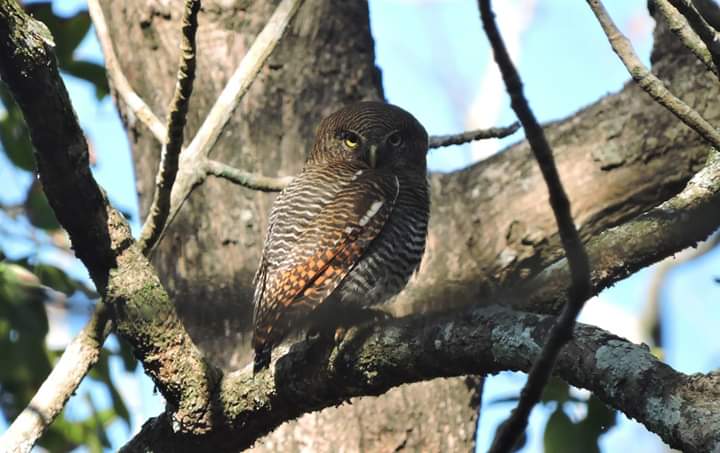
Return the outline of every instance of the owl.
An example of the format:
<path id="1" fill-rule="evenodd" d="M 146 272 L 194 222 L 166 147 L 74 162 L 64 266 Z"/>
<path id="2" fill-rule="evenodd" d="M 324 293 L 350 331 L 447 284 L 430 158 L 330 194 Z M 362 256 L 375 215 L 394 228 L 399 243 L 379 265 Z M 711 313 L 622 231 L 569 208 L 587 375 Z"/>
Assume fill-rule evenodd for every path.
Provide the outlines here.
<path id="1" fill-rule="evenodd" d="M 377 102 L 359 102 L 345 107 L 322 120 L 317 131 L 314 145 L 308 155 L 303 170 L 276 198 L 271 213 L 261 261 L 255 277 L 253 346 L 255 354 L 254 374 L 270 365 L 271 351 L 291 332 L 328 326 L 351 325 L 364 321 L 372 306 L 386 302 L 403 289 L 411 275 L 419 266 L 425 247 L 430 204 L 426 160 L 428 136 L 424 128 L 411 114 L 396 106 Z"/>

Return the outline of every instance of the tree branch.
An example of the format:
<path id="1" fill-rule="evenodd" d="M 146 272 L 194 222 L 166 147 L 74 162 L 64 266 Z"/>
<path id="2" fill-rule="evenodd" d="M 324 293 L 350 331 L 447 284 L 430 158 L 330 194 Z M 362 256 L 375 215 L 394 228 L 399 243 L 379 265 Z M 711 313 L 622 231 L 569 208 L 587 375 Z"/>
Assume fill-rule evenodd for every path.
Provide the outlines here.
<path id="1" fill-rule="evenodd" d="M 586 246 L 591 264 L 591 282 L 593 295 L 647 266 L 692 246 L 705 239 L 720 226 L 720 153 L 713 151 L 709 156 L 705 167 L 695 175 L 681 192 L 658 206 L 621 225 L 609 229 L 592 238 Z M 526 283 L 501 296 L 511 300 L 513 306 L 552 312 L 566 302 L 565 295 L 570 277 L 567 259 L 562 259 L 545 269 Z"/>
<path id="2" fill-rule="evenodd" d="M 628 70 L 633 79 L 655 100 L 666 108 L 676 116 L 684 123 L 693 129 L 717 149 L 720 149 L 720 133 L 696 111 L 671 93 L 660 80 L 645 67 L 635 53 L 630 42 L 619 30 L 609 16 L 600 0 L 587 0 L 588 4 L 596 16 L 612 47 Z"/>
<path id="3" fill-rule="evenodd" d="M 685 18 L 691 27 L 704 43 L 711 55 L 716 68 L 720 69 L 720 34 L 713 27 L 708 24 L 700 13 L 696 10 L 694 5 L 688 0 L 669 0 L 672 4 Z"/>
<path id="4" fill-rule="evenodd" d="M 110 35 L 99 0 L 88 0 L 88 10 L 97 34 L 104 56 L 105 64 L 109 77 L 112 82 L 111 86 L 115 88 L 120 97 L 127 105 L 130 110 L 141 122 L 145 124 L 159 142 L 164 143 L 167 136 L 167 131 L 164 125 L 148 106 L 135 92 L 130 85 L 121 68 L 114 50 Z"/>
<path id="5" fill-rule="evenodd" d="M 228 165 L 208 158 L 203 163 L 205 174 L 226 179 L 234 183 L 250 189 L 269 192 L 280 191 L 291 181 L 293 177 L 271 177 L 243 171 Z M 478 140 L 493 138 L 503 138 L 511 135 L 520 128 L 520 123 L 516 122 L 509 126 L 503 127 L 471 130 L 456 134 L 429 136 L 429 148 L 435 148 L 462 144 Z"/>
<path id="6" fill-rule="evenodd" d="M 661 15 L 671 31 L 677 35 L 685 46 L 712 72 L 717 76 L 719 75 L 718 69 L 714 62 L 710 52 L 703 42 L 694 32 L 689 26 L 687 21 L 671 4 L 668 0 L 653 0 L 654 5 L 657 7 Z"/>
<path id="7" fill-rule="evenodd" d="M 281 423 L 305 413 L 342 403 L 355 396 L 380 394 L 397 385 L 445 376 L 495 373 L 502 370 L 528 370 L 540 354 L 543 343 L 553 325 L 553 317 L 523 313 L 497 307 L 486 307 L 468 310 L 444 317 L 418 317 L 393 320 L 376 326 L 353 329 L 337 348 L 328 345 L 304 342 L 294 345 L 288 354 L 279 357 L 268 372 L 254 378 L 249 368 L 230 374 L 223 379 L 215 407 L 216 415 L 226 420 L 221 430 L 204 437 L 187 437 L 173 434 L 164 415 L 146 422 L 139 434 L 124 447 L 123 451 L 172 451 L 181 446 L 187 451 L 236 451 L 249 447 L 255 440 Z M 720 375 L 683 375 L 658 360 L 645 348 L 630 343 L 598 328 L 579 324 L 577 334 L 560 354 L 555 373 L 573 385 L 590 390 L 608 404 L 641 422 L 672 446 L 687 452 L 707 452 L 720 446 L 720 426 Z"/>
<path id="8" fill-rule="evenodd" d="M 156 178 L 156 188 L 148 216 L 143 225 L 138 241 L 138 245 L 145 255 L 153 247 L 166 223 L 170 207 L 170 194 L 178 171 L 179 157 L 182 147 L 189 101 L 192 92 L 196 65 L 196 46 L 195 37 L 198 25 L 197 18 L 200 7 L 200 0 L 186 0 L 184 6 L 180 49 L 181 53 L 176 85 L 174 94 L 170 104 L 167 122 L 168 135 L 162 150 L 159 169 Z"/>
<path id="9" fill-rule="evenodd" d="M 0 73 L 22 110 L 33 142 L 40 179 L 51 206 L 61 224 L 68 232 L 76 254 L 87 268 L 105 304 L 109 306 L 118 331 L 132 344 L 135 353 L 167 401 L 176 431 L 205 432 L 213 424 L 209 414 L 210 396 L 218 378 L 218 372 L 206 362 L 186 332 L 154 270 L 133 242 L 128 225 L 123 216 L 110 206 L 90 172 L 87 145 L 74 113 L 51 48 L 52 38 L 44 25 L 28 16 L 16 2 L 0 2 Z"/>
<path id="10" fill-rule="evenodd" d="M 217 161 L 208 158 L 204 163 L 204 170 L 206 174 L 226 179 L 234 183 L 250 189 L 268 192 L 274 192 L 281 191 L 294 178 L 290 177 L 269 177 L 262 175 L 246 172 Z"/>
<path id="11" fill-rule="evenodd" d="M 478 140 L 493 138 L 503 138 L 511 135 L 520 128 L 520 124 L 517 121 L 509 126 L 493 128 L 472 130 L 463 132 L 459 134 L 442 135 L 430 136 L 429 141 L 429 148 L 435 148 L 453 145 L 458 145 Z"/>
<path id="12" fill-rule="evenodd" d="M 101 348 L 110 330 L 110 322 L 105 305 L 99 305 L 94 312 L 88 323 L 66 348 L 62 355 L 25 409 L 18 415 L 4 434 L 0 438 L 0 444 L 9 452 L 29 452 L 33 446 L 62 410 L 69 399 L 74 393 L 82 380 L 99 358 Z"/>
<path id="13" fill-rule="evenodd" d="M 543 389 L 551 376 L 553 367 L 560 350 L 572 338 L 575 321 L 585 302 L 590 296 L 589 260 L 572 218 L 570 203 L 560 180 L 551 149 L 542 128 L 537 121 L 524 96 L 521 79 L 510 58 L 496 24 L 489 0 L 479 0 L 480 13 L 484 28 L 511 99 L 511 105 L 523 126 L 529 143 L 540 168 L 549 192 L 550 203 L 569 265 L 571 277 L 567 303 L 549 333 L 545 346 L 530 371 L 527 382 L 522 391 L 517 405 L 509 417 L 498 429 L 490 451 L 494 453 L 510 451 L 526 428 L 530 412 L 540 399 Z"/>
<path id="14" fill-rule="evenodd" d="M 211 109 L 203 123 L 187 149 L 188 160 L 197 155 L 207 156 L 220 134 L 241 100 L 252 84 L 260 70 L 274 50 L 284 33 L 289 23 L 304 0 L 282 0 L 240 63 Z"/>
<path id="15" fill-rule="evenodd" d="M 225 125 L 283 35 L 290 21 L 304 0 L 282 0 L 246 54 L 229 80 L 193 139 L 181 156 L 179 171 L 171 193 L 168 221 L 155 244 L 160 241 L 165 230 L 173 221 L 194 188 L 203 181 L 206 175 L 204 162 Z"/>

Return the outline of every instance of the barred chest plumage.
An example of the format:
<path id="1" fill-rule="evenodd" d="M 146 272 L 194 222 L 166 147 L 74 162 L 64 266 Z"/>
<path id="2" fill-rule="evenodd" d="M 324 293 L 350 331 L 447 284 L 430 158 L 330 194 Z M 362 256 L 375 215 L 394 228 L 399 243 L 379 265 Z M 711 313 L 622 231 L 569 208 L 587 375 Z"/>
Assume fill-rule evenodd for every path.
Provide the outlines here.
<path id="1" fill-rule="evenodd" d="M 366 307 L 387 302 L 404 288 L 412 274 L 418 269 L 425 249 L 429 214 L 429 189 L 425 175 L 416 176 L 398 175 L 399 190 L 394 208 L 383 229 L 360 261 L 349 273 L 330 297 L 340 303 L 339 310 L 346 303 Z M 307 233 L 326 204 L 360 171 L 369 171 L 349 162 L 340 162 L 335 165 L 307 169 L 280 195 L 274 204 L 270 219 L 273 228 L 269 235 L 272 241 L 272 247 L 267 247 L 265 257 L 268 270 L 284 268 L 286 264 L 297 260 L 297 254 L 311 249 L 314 244 L 304 242 L 302 237 L 311 237 Z"/>
<path id="2" fill-rule="evenodd" d="M 394 210 L 379 236 L 374 240 L 365 256 L 343 281 L 333 295 L 339 299 L 340 305 L 347 303 L 367 307 L 388 302 L 403 289 L 414 272 L 418 269 L 425 250 L 429 212 L 429 194 L 427 180 L 413 181 L 403 176 L 399 176 L 400 188 Z"/>

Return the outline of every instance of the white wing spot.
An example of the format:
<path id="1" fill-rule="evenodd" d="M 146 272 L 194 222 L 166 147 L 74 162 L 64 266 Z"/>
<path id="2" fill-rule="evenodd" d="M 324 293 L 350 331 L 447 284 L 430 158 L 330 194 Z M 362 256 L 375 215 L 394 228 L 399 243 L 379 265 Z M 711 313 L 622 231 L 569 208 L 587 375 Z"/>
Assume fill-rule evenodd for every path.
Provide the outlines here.
<path id="1" fill-rule="evenodd" d="M 380 200 L 373 202 L 369 209 L 364 216 L 360 219 L 359 224 L 364 227 L 370 220 L 379 210 L 382 206 L 384 202 Z"/>
<path id="2" fill-rule="evenodd" d="M 359 171 L 355 172 L 351 179 L 351 181 L 353 181 L 357 179 L 361 174 L 362 176 L 363 170 L 357 170 Z"/>

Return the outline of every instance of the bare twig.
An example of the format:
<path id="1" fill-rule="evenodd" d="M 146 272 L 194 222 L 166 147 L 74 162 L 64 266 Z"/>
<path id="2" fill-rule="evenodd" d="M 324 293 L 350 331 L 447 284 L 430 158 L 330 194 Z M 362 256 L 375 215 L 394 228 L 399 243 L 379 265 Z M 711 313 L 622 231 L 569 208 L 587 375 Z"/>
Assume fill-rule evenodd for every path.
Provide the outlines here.
<path id="1" fill-rule="evenodd" d="M 206 174 L 226 179 L 234 183 L 250 189 L 268 192 L 275 192 L 280 191 L 292 181 L 293 177 L 270 177 L 243 171 L 220 162 L 209 159 L 204 162 L 204 166 Z"/>
<path id="2" fill-rule="evenodd" d="M 198 25 L 197 17 L 200 6 L 200 0 L 186 0 L 182 20 L 181 56 L 177 76 L 177 81 L 174 94 L 170 104 L 167 122 L 168 137 L 162 151 L 159 170 L 156 179 L 156 188 L 148 217 L 144 224 L 137 244 L 145 255 L 156 242 L 166 222 L 170 207 L 170 194 L 176 177 L 183 140 L 189 101 L 192 92 L 195 75 L 196 59 L 196 44 L 195 37 Z"/>
<path id="3" fill-rule="evenodd" d="M 145 124 L 160 143 L 164 143 L 168 132 L 163 124 L 147 105 L 135 92 L 126 78 L 121 68 L 113 48 L 113 44 L 110 35 L 99 0 L 88 0 L 88 10 L 93 22 L 104 56 L 106 68 L 116 90 L 131 111 L 141 122 Z"/>
<path id="4" fill-rule="evenodd" d="M 240 101 L 273 51 L 283 35 L 290 21 L 302 3 L 302 0 L 282 0 L 244 57 L 219 96 L 199 130 L 188 147 L 187 153 L 189 157 L 199 154 L 207 156 Z"/>
<path id="5" fill-rule="evenodd" d="M 674 33 L 678 36 L 683 44 L 712 72 L 718 76 L 718 69 L 713 60 L 711 53 L 702 41 L 689 26 L 687 21 L 668 0 L 652 0 L 670 29 Z"/>
<path id="6" fill-rule="evenodd" d="M 68 399 L 72 396 L 84 377 L 97 361 L 104 341 L 110 331 L 110 322 L 105 304 L 100 302 L 88 323 L 66 348 L 62 355 L 27 406 L 15 419 L 10 427 L 0 438 L 0 444 L 6 452 L 29 452 L 35 443 L 62 410 Z"/>
<path id="7" fill-rule="evenodd" d="M 695 7 L 690 0 L 669 0 L 672 4 L 687 20 L 690 26 L 705 44 L 710 52 L 715 66 L 720 70 L 720 35 L 713 27 L 709 25 Z"/>
<path id="8" fill-rule="evenodd" d="M 489 0 L 479 0 L 482 23 L 494 52 L 495 59 L 502 74 L 508 92 L 511 98 L 511 105 L 526 132 L 526 136 L 540 168 L 549 192 L 550 203 L 557 223 L 560 236 L 570 267 L 571 275 L 571 284 L 566 305 L 549 332 L 545 346 L 529 372 L 528 380 L 521 393 L 518 404 L 509 417 L 499 428 L 490 452 L 505 452 L 511 450 L 519 436 L 524 432 L 530 412 L 541 396 L 542 391 L 550 376 L 557 357 L 561 349 L 572 337 L 575 320 L 585 302 L 590 296 L 590 270 L 588 258 L 573 221 L 569 201 L 560 180 L 551 150 L 543 131 L 533 114 L 523 94 L 522 83 L 506 49 L 494 19 Z"/>
<path id="9" fill-rule="evenodd" d="M 429 148 L 434 148 L 454 145 L 458 145 L 478 140 L 493 138 L 503 138 L 512 134 L 520 128 L 520 124 L 517 121 L 509 126 L 503 127 L 497 127 L 485 129 L 479 129 L 468 131 L 458 134 L 430 136 L 429 140 Z"/>
<path id="10" fill-rule="evenodd" d="M 586 0 L 595 14 L 606 35 L 613 49 L 622 61 L 635 81 L 644 90 L 655 100 L 666 108 L 683 122 L 694 130 L 709 142 L 715 149 L 720 149 L 720 133 L 696 111 L 672 94 L 659 79 L 644 66 L 635 53 L 629 40 L 623 35 L 612 21 L 600 0 Z"/>
<path id="11" fill-rule="evenodd" d="M 185 201 L 195 187 L 203 181 L 207 174 L 205 170 L 205 161 L 225 125 L 283 35 L 290 21 L 304 0 L 282 0 L 264 28 L 257 37 L 228 82 L 192 141 L 180 156 L 179 172 L 171 193 L 168 221 L 155 244 L 159 243 L 168 226 L 173 222 Z"/>

